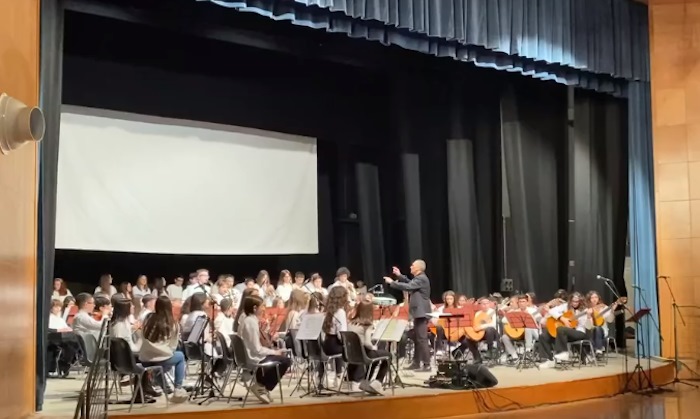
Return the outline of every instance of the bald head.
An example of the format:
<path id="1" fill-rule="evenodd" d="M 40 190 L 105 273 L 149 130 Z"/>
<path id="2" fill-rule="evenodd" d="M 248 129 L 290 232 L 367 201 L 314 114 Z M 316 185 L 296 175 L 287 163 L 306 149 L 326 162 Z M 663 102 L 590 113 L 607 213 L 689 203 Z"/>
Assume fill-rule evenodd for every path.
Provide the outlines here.
<path id="1" fill-rule="evenodd" d="M 425 272 L 426 268 L 426 264 L 424 260 L 420 259 L 416 259 L 411 265 L 410 269 L 413 276 L 417 275 Z"/>

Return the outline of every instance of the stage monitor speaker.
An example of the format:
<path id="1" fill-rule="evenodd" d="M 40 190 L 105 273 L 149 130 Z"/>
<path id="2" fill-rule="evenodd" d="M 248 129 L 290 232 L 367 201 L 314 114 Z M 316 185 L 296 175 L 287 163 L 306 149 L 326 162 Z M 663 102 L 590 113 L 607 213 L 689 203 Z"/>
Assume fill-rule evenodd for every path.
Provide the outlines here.
<path id="1" fill-rule="evenodd" d="M 0 150 L 3 154 L 7 154 L 11 151 L 16 149 L 29 142 L 37 142 L 42 140 L 45 132 L 45 119 L 42 111 L 36 107 L 30 107 L 18 100 L 9 96 L 4 93 L 0 93 Z"/>
<path id="2" fill-rule="evenodd" d="M 480 364 L 478 365 L 467 365 L 467 375 L 470 381 L 474 383 L 476 388 L 488 388 L 496 386 L 498 382 L 497 378 L 492 374 L 486 366 Z"/>

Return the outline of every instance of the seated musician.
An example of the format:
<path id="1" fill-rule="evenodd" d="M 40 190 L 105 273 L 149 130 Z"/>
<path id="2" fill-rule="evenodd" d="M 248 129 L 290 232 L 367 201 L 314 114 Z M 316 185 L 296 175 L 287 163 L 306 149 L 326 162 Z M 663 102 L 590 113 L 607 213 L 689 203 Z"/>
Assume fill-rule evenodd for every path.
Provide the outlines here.
<path id="1" fill-rule="evenodd" d="M 602 355 L 606 345 L 606 340 L 609 333 L 608 323 L 613 323 L 615 315 L 615 310 L 619 305 L 620 303 L 616 301 L 609 307 L 603 303 L 599 294 L 595 291 L 591 291 L 587 294 L 586 299 L 589 308 L 598 313 L 603 313 L 601 317 L 603 321 L 602 326 L 595 326 L 595 324 L 591 324 L 591 339 L 595 352 L 596 356 Z"/>
<path id="2" fill-rule="evenodd" d="M 98 339 L 102 325 L 102 320 L 96 320 L 93 316 L 93 312 L 95 308 L 95 299 L 90 293 L 79 293 L 76 298 L 76 304 L 78 307 L 78 311 L 73 320 L 73 330 L 77 333 L 92 334 Z"/>
<path id="3" fill-rule="evenodd" d="M 223 335 L 227 345 L 230 347 L 231 341 L 230 337 L 234 332 L 233 328 L 234 322 L 233 314 L 234 310 L 233 300 L 224 297 L 219 304 L 220 310 L 214 321 L 214 326 L 215 330 Z"/>
<path id="4" fill-rule="evenodd" d="M 469 304 L 469 300 L 466 295 L 461 294 L 457 296 L 456 307 L 460 308 L 465 307 Z"/>
<path id="5" fill-rule="evenodd" d="M 359 336 L 360 341 L 364 347 L 368 357 L 373 358 L 390 355 L 388 351 L 380 349 L 372 342 L 372 336 L 375 329 L 373 325 L 373 308 L 371 302 L 362 301 L 357 306 L 354 315 L 350 320 L 348 330 L 353 332 Z M 352 384 L 352 391 L 356 391 L 360 390 L 372 394 L 382 394 L 382 382 L 389 369 L 389 364 L 387 360 L 382 362 L 373 364 L 370 372 L 368 373 L 361 367 L 357 365 L 348 365 L 348 374 Z M 376 379 L 372 378 L 376 373 Z"/>
<path id="6" fill-rule="evenodd" d="M 456 295 L 454 291 L 448 290 L 442 294 L 443 305 L 436 309 L 436 313 L 444 314 L 446 309 L 452 309 L 457 308 L 456 303 Z M 437 342 L 445 342 L 447 339 L 445 331 L 443 327 L 440 323 L 440 318 L 436 317 L 436 318 L 431 319 L 431 323 L 435 326 L 435 334 L 431 336 L 431 340 L 437 340 Z"/>
<path id="7" fill-rule="evenodd" d="M 583 297 L 580 293 L 576 292 L 569 296 L 568 302 L 556 306 L 548 310 L 547 318 L 551 318 L 557 320 L 562 323 L 556 329 L 556 338 L 551 335 L 547 328 L 543 328 L 539 341 L 540 356 L 548 361 L 540 364 L 540 368 L 549 368 L 554 367 L 557 361 L 569 361 L 569 355 L 567 343 L 572 342 L 579 341 L 587 338 L 585 317 L 591 312 L 585 307 Z M 572 326 L 572 322 L 576 322 L 576 326 Z"/>
<path id="8" fill-rule="evenodd" d="M 250 296 L 243 299 L 243 309 L 245 317 L 241 322 L 239 333 L 245 344 L 246 351 L 250 360 L 257 363 L 274 362 L 279 364 L 278 370 L 280 378 L 284 375 L 291 365 L 291 360 L 284 355 L 284 350 L 272 349 L 261 344 L 262 337 L 260 329 L 260 321 L 265 309 L 263 300 L 257 296 Z M 270 403 L 270 393 L 278 384 L 278 377 L 276 372 L 277 366 L 268 366 L 257 369 L 255 382 L 250 389 L 251 393 L 263 403 Z"/>
<path id="9" fill-rule="evenodd" d="M 487 356 L 492 359 L 496 358 L 496 352 L 495 345 L 498 334 L 496 329 L 497 325 L 497 313 L 495 309 L 496 303 L 494 297 L 484 297 L 479 299 L 480 310 L 476 313 L 487 313 L 490 319 L 488 323 L 481 325 L 473 325 L 474 331 L 478 332 L 482 330 L 485 332 L 483 339 L 487 346 Z M 467 349 L 471 352 L 475 364 L 480 364 L 482 360 L 480 352 L 478 348 L 478 342 L 468 338 L 464 337 L 460 341 L 460 346 L 453 351 L 453 357 L 458 358 L 464 354 Z"/>
<path id="10" fill-rule="evenodd" d="M 48 349 L 48 371 L 55 372 L 58 377 L 67 377 L 69 373 L 70 368 L 74 361 L 79 349 L 79 346 L 72 333 L 72 329 L 68 326 L 61 313 L 63 306 L 62 300 L 57 299 L 53 299 L 51 305 L 48 328 L 50 332 L 61 334 L 61 338 L 56 342 L 53 342 L 50 335 Z"/>
<path id="11" fill-rule="evenodd" d="M 178 350 L 180 328 L 173 316 L 172 304 L 167 296 L 160 296 L 156 301 L 154 313 L 147 317 L 142 326 L 142 339 L 139 354 L 139 359 L 143 366 L 162 366 L 166 375 L 171 369 L 174 373 L 173 381 L 174 385 L 173 395 L 169 398 L 171 403 L 184 403 L 189 396 L 183 387 L 186 365 L 184 354 Z M 166 387 L 165 391 L 170 391 Z"/>
<path id="12" fill-rule="evenodd" d="M 242 292 L 241 299 L 240 303 L 238 307 L 235 315 L 233 328 L 236 333 L 239 331 L 240 323 L 246 316 L 243 310 L 243 303 L 246 298 L 252 296 L 259 296 L 259 290 L 255 287 L 248 287 Z"/>
<path id="13" fill-rule="evenodd" d="M 290 330 L 298 330 L 301 323 L 301 316 L 303 311 L 308 307 L 310 295 L 298 288 L 292 289 L 292 291 L 286 305 L 286 314 L 281 326 L 280 330 L 286 332 Z M 286 333 L 284 337 L 285 347 L 291 348 L 294 343 L 291 333 Z"/>
<path id="14" fill-rule="evenodd" d="M 515 297 L 517 302 L 517 308 L 510 311 L 517 310 L 532 315 L 534 320 L 537 325 L 541 323 L 542 316 L 537 308 L 532 302 L 532 298 L 526 294 Z M 507 358 L 506 361 L 513 361 L 517 359 L 517 353 L 513 344 L 513 339 L 508 335 L 504 333 L 501 339 L 504 346 Z M 539 329 L 525 329 L 523 336 L 526 351 L 532 351 L 534 343 L 538 338 L 540 333 Z M 507 318 L 503 316 L 503 323 L 507 325 L 508 321 Z"/>
<path id="15" fill-rule="evenodd" d="M 138 322 L 143 323 L 147 316 L 155 311 L 155 307 L 156 297 L 152 294 L 145 294 L 141 299 L 141 309 L 138 315 Z"/>
<path id="16" fill-rule="evenodd" d="M 337 355 L 343 353 L 343 347 L 340 336 L 340 332 L 347 331 L 347 309 L 349 308 L 348 291 L 345 286 L 336 286 L 329 289 L 329 293 L 324 320 L 322 326 L 323 337 L 322 348 L 326 355 Z M 335 359 L 335 376 L 330 378 L 328 381 L 331 388 L 338 386 L 342 375 L 343 361 L 342 357 Z"/>

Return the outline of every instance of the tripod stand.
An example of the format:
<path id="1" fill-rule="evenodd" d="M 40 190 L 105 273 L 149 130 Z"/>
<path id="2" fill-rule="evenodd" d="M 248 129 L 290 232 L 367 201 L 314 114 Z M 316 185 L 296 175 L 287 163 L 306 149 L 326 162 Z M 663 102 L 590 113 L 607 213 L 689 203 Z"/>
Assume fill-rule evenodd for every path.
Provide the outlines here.
<path id="1" fill-rule="evenodd" d="M 683 366 L 697 376 L 698 374 L 679 359 L 677 324 L 677 318 L 680 317 L 682 323 L 685 328 L 686 324 L 671 288 L 667 276 L 659 276 L 659 278 L 663 278 L 668 288 L 672 303 L 673 317 L 673 327 L 674 349 L 674 375 L 673 384 L 680 383 L 697 389 L 699 386 L 680 379 L 679 377 L 680 367 Z"/>

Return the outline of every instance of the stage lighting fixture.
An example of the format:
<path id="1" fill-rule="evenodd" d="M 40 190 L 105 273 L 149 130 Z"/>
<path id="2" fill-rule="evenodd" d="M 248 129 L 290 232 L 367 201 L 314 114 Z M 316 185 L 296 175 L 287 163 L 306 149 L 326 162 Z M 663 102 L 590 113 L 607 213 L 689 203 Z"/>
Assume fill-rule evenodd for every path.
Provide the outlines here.
<path id="1" fill-rule="evenodd" d="M 18 100 L 4 93 L 0 93 L 0 150 L 3 154 L 7 154 L 11 151 L 16 149 L 29 142 L 37 142 L 42 140 L 45 132 L 45 119 L 42 111 L 37 107 L 30 107 Z"/>

